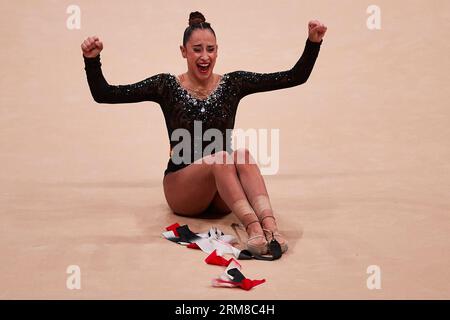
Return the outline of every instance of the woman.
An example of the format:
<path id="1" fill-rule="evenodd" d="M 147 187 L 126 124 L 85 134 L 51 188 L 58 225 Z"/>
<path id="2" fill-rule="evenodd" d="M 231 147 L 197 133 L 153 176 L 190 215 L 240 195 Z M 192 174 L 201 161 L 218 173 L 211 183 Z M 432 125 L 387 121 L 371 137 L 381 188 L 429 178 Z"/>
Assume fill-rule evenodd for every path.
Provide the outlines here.
<path id="1" fill-rule="evenodd" d="M 228 129 L 233 129 L 237 107 L 240 99 L 249 94 L 292 87 L 306 82 L 312 70 L 327 28 L 317 20 L 310 21 L 308 25 L 309 34 L 303 54 L 293 68 L 287 71 L 263 74 L 243 71 L 237 71 L 220 75 L 213 73 L 218 51 L 215 33 L 211 26 L 200 12 L 191 12 L 189 19 L 189 24 L 184 33 L 183 44 L 180 48 L 183 58 L 187 59 L 187 71 L 178 76 L 168 73 L 161 73 L 136 83 L 127 85 L 109 85 L 101 72 L 100 53 L 104 47 L 98 36 L 89 37 L 81 44 L 88 83 L 94 100 L 99 103 L 132 103 L 144 101 L 153 101 L 159 103 L 164 115 L 170 141 L 171 152 L 163 182 L 165 197 L 170 208 L 178 215 L 195 216 L 211 211 L 227 214 L 232 211 L 244 225 L 249 236 L 246 247 L 253 253 L 259 255 L 267 253 L 269 241 L 273 238 L 278 241 L 284 253 L 288 248 L 286 239 L 279 233 L 263 177 L 255 161 L 246 149 L 231 150 L 230 136 L 224 132 Z M 222 133 L 222 147 L 205 155 L 205 147 L 208 142 L 193 129 L 199 122 L 202 126 L 202 130 L 215 129 Z M 178 140 L 177 129 L 184 129 L 194 138 L 175 155 L 175 150 L 180 150 Z"/>

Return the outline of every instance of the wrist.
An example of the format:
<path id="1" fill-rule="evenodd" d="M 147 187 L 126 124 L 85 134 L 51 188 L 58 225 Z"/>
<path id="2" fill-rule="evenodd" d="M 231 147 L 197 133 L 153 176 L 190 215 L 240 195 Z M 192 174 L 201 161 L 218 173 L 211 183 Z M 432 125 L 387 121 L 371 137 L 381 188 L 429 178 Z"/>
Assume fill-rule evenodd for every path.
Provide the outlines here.
<path id="1" fill-rule="evenodd" d="M 83 53 L 83 58 L 85 66 L 85 70 L 87 68 L 94 68 L 99 67 L 103 64 L 101 64 L 100 54 L 94 57 L 86 57 Z"/>
<path id="2" fill-rule="evenodd" d="M 82 55 L 84 59 L 96 59 L 100 57 L 100 54 L 99 54 L 94 57 L 86 57 L 83 53 Z"/>
<path id="3" fill-rule="evenodd" d="M 307 42 L 312 43 L 310 44 L 321 45 L 323 41 L 323 37 L 320 41 L 316 41 L 310 40 L 312 39 L 308 37 Z"/>

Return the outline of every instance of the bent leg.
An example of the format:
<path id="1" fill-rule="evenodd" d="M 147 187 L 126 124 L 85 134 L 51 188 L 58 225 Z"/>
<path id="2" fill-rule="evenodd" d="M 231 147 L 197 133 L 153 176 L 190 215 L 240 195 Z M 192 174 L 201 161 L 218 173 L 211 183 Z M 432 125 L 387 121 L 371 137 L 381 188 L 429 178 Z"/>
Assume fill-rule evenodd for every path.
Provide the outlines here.
<path id="1" fill-rule="evenodd" d="M 209 216 L 222 216 L 231 213 L 232 211 L 220 196 L 219 192 L 216 192 L 216 193 L 212 201 L 209 206 L 204 213 Z"/>
<path id="2" fill-rule="evenodd" d="M 164 191 L 168 204 L 174 212 L 184 215 L 196 215 L 200 214 L 212 205 L 218 205 L 222 210 L 232 209 L 233 203 L 246 197 L 236 173 L 236 169 L 229 155 L 225 152 L 219 152 L 212 155 L 207 156 L 180 170 L 169 174 L 164 177 Z"/>
<path id="3" fill-rule="evenodd" d="M 164 178 L 163 183 L 165 197 L 169 206 L 175 214 L 190 216 L 198 215 L 208 207 L 215 196 L 216 192 L 215 180 L 212 171 L 212 167 L 207 165 L 196 165 L 192 164 L 178 171 L 167 174 Z"/>
<path id="4" fill-rule="evenodd" d="M 259 223 L 254 223 L 259 221 L 253 209 L 248 201 L 237 174 L 236 167 L 232 158 L 227 152 L 219 152 L 209 156 L 205 157 L 182 169 L 176 172 L 168 174 L 164 179 L 164 191 L 168 204 L 175 213 L 183 215 L 192 216 L 201 214 L 211 203 L 215 197 L 217 192 L 226 205 L 238 218 L 247 228 L 246 228 L 251 238 L 263 235 L 262 229 Z M 262 238 L 254 238 L 252 245 L 257 246 L 263 245 L 266 241 Z"/>
<path id="5" fill-rule="evenodd" d="M 278 228 L 275 219 L 273 210 L 271 206 L 269 197 L 265 183 L 258 166 L 248 150 L 244 148 L 235 151 L 232 153 L 235 163 L 240 181 L 246 195 L 261 223 L 262 228 L 269 231 L 268 233 L 272 232 L 276 233 L 276 239 L 282 247 L 287 247 L 287 242 L 278 232 Z M 267 234 L 268 241 L 272 234 Z"/>

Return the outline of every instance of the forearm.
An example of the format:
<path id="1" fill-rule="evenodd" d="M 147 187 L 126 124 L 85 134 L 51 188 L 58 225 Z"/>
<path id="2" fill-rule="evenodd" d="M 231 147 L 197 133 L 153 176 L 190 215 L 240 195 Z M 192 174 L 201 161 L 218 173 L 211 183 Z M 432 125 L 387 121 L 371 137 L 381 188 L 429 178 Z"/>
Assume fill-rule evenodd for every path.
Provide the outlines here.
<path id="1" fill-rule="evenodd" d="M 312 42 L 311 40 L 307 39 L 303 53 L 301 57 L 290 71 L 292 80 L 290 80 L 294 82 L 293 85 L 299 85 L 305 83 L 309 77 L 313 69 L 314 65 L 319 53 L 321 44 L 322 44 L 323 40 L 319 42 Z"/>
<path id="2" fill-rule="evenodd" d="M 83 54 L 83 56 L 88 84 L 93 98 L 96 102 L 101 103 L 107 103 L 108 91 L 109 84 L 108 84 L 103 75 L 101 68 L 100 55 L 94 58 L 86 58 Z"/>

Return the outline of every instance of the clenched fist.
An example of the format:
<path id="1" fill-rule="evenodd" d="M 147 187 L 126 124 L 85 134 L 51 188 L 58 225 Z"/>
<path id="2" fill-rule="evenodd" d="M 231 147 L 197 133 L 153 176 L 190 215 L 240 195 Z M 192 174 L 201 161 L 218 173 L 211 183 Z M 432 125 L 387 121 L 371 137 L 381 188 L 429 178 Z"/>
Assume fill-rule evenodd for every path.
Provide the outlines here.
<path id="1" fill-rule="evenodd" d="M 308 37 L 310 41 L 315 42 L 320 42 L 324 36 L 327 30 L 327 27 L 323 24 L 321 23 L 317 20 L 310 20 L 308 24 L 309 33 Z"/>
<path id="2" fill-rule="evenodd" d="M 88 58 L 92 58 L 97 56 L 102 50 L 103 48 L 103 44 L 96 35 L 85 39 L 81 45 L 81 48 L 84 56 Z"/>

